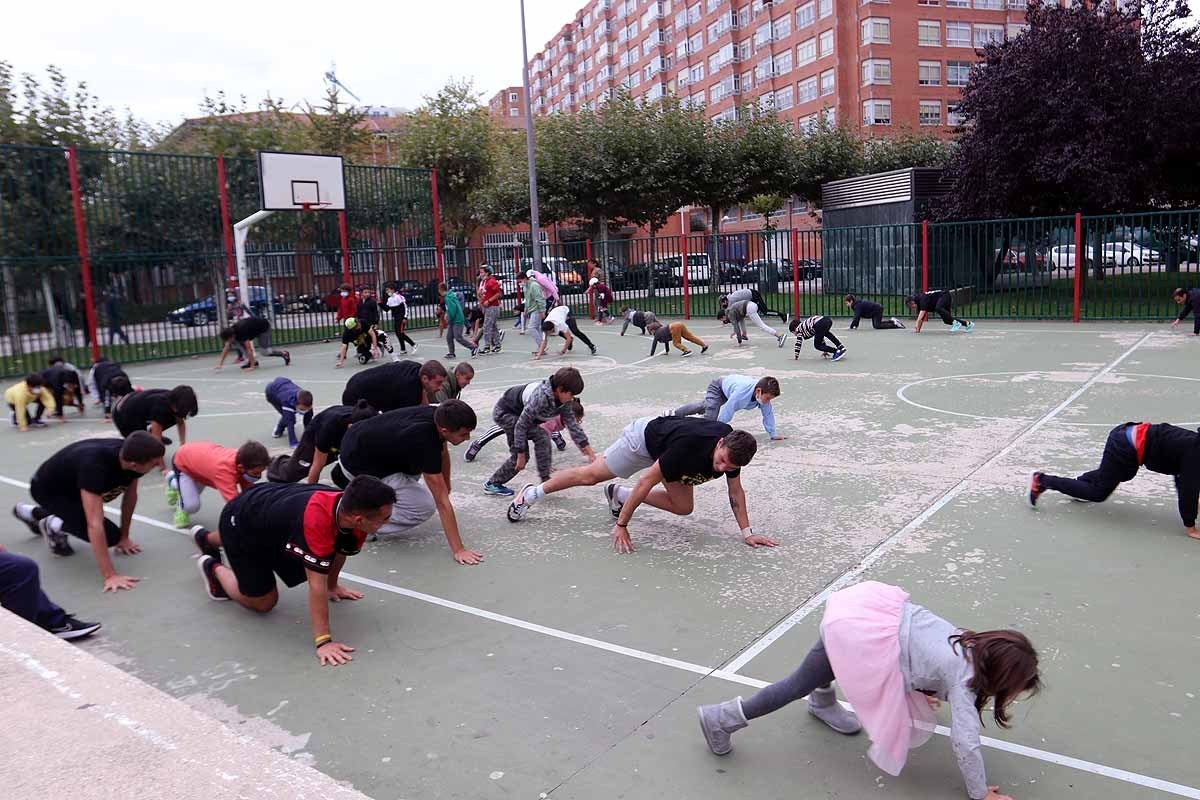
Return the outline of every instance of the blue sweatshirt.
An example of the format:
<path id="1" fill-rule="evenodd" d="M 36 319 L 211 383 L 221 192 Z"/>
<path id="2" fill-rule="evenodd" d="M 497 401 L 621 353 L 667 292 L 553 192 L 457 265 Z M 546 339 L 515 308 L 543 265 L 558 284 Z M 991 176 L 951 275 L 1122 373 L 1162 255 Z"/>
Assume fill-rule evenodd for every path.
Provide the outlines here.
<path id="1" fill-rule="evenodd" d="M 774 437 L 776 432 L 772 403 L 760 404 L 755 398 L 755 389 L 758 379 L 749 376 L 737 375 L 730 375 L 721 380 L 722 391 L 727 399 L 718 414 L 718 421 L 730 424 L 735 411 L 760 408 L 764 427 L 769 436 Z"/>
<path id="2" fill-rule="evenodd" d="M 301 388 L 289 379 L 285 377 L 277 377 L 266 388 L 265 394 L 267 402 L 273 406 L 280 414 L 280 419 L 276 426 L 276 431 L 281 432 L 286 428 L 290 446 L 295 447 L 300 443 L 294 432 L 296 413 L 296 398 Z M 304 425 L 308 425 L 312 418 L 311 408 L 304 416 Z"/>

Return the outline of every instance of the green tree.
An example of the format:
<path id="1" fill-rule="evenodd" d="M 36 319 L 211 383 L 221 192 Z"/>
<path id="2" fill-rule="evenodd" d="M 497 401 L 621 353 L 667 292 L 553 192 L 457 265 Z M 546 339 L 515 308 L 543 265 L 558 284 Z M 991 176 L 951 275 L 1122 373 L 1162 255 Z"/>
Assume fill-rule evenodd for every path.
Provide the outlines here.
<path id="1" fill-rule="evenodd" d="M 514 227 L 530 223 L 530 205 L 526 143 L 524 132 L 513 132 L 501 131 L 493 140 L 492 173 L 472 195 L 473 213 L 482 224 L 497 224 Z M 547 218 L 543 209 L 542 221 L 555 222 L 554 218 Z M 545 190 L 539 187 L 540 194 Z"/>
<path id="2" fill-rule="evenodd" d="M 179 127 L 160 143 L 159 149 L 165 152 L 216 155 L 228 158 L 253 157 L 261 150 L 305 151 L 309 144 L 309 134 L 298 115 L 285 109 L 283 100 L 269 96 L 262 99 L 255 108 L 250 108 L 244 95 L 233 100 L 220 91 L 212 96 L 206 95 L 200 103 L 201 116 Z"/>
<path id="3" fill-rule="evenodd" d="M 749 210 L 763 218 L 763 230 L 775 230 L 777 226 L 772 222 L 771 214 L 785 207 L 788 199 L 784 194 L 772 193 L 770 194 L 757 194 L 750 198 L 746 205 Z"/>
<path id="4" fill-rule="evenodd" d="M 495 146 L 493 141 L 498 131 L 487 110 L 480 105 L 480 95 L 469 81 L 451 81 L 435 95 L 427 98 L 422 106 L 414 113 L 398 143 L 399 157 L 404 166 L 436 170 L 442 218 L 448 235 L 456 240 L 467 237 L 479 224 L 472 196 L 492 174 Z"/>
<path id="5" fill-rule="evenodd" d="M 865 163 L 861 139 L 847 127 L 832 125 L 822 118 L 815 128 L 801 136 L 793 164 L 792 181 L 792 193 L 816 207 L 821 205 L 821 186 L 827 182 L 863 174 Z"/>
<path id="6" fill-rule="evenodd" d="M 869 139 L 864 142 L 864 156 L 863 173 L 867 174 L 918 167 L 946 167 L 953 152 L 953 144 L 930 134 L 915 134 L 910 130 L 904 129 L 895 137 Z"/>
<path id="7" fill-rule="evenodd" d="M 371 153 L 373 134 L 361 126 L 367 117 L 365 112 L 352 105 L 342 103 L 337 86 L 330 85 L 327 89 L 323 104 L 314 107 L 311 103 L 305 103 L 308 125 L 307 136 L 309 148 L 316 153 L 344 156 L 349 162 L 361 162 L 367 160 Z"/>

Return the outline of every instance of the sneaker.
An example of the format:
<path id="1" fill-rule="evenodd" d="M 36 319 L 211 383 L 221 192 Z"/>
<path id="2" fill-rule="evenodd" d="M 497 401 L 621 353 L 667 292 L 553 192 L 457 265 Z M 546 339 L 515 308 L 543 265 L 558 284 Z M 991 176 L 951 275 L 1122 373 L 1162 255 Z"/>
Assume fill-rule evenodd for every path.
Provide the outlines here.
<path id="1" fill-rule="evenodd" d="M 499 352 L 506 334 L 506 331 L 502 330 L 499 330 L 499 341 L 495 347 L 495 351 Z"/>
<path id="2" fill-rule="evenodd" d="M 68 615 L 62 625 L 48 628 L 49 632 L 64 640 L 70 640 L 87 637 L 101 628 L 101 622 L 85 622 Z"/>
<path id="3" fill-rule="evenodd" d="M 480 439 L 476 439 L 470 445 L 465 455 L 465 460 L 468 462 L 472 462 L 476 457 L 484 445 Z"/>
<path id="4" fill-rule="evenodd" d="M 43 428 L 47 427 L 47 423 L 41 419 L 35 419 L 30 422 L 31 427 Z"/>
<path id="5" fill-rule="evenodd" d="M 217 563 L 221 563 L 221 558 L 220 549 L 208 544 L 207 539 L 208 530 L 200 525 L 196 525 L 191 528 L 190 533 L 197 548 L 202 556 L 208 556 L 214 559 Z"/>
<path id="6" fill-rule="evenodd" d="M 180 503 L 180 494 L 177 488 L 176 483 L 177 479 L 174 472 L 168 474 L 165 487 L 165 496 L 168 506 L 177 507 Z"/>
<path id="7" fill-rule="evenodd" d="M 502 350 L 502 345 L 498 344 L 493 347 L 491 351 L 493 354 L 497 354 L 501 352 Z"/>
<path id="8" fill-rule="evenodd" d="M 161 436 L 160 439 L 164 446 L 169 446 L 173 444 L 173 440 L 165 436 Z"/>
<path id="9" fill-rule="evenodd" d="M 951 326 L 951 331 L 956 332 L 963 328 L 962 322 L 955 320 Z"/>
<path id="10" fill-rule="evenodd" d="M 552 440 L 560 452 L 565 450 L 567 445 L 564 438 L 560 432 L 551 433 Z"/>
<path id="11" fill-rule="evenodd" d="M 42 519 L 38 524 L 39 529 L 50 550 L 54 555 L 63 556 L 73 555 L 74 551 L 68 540 L 68 535 L 62 531 L 54 532 L 50 524 L 52 517 L 48 517 Z"/>
<path id="12" fill-rule="evenodd" d="M 414 354 L 417 352 L 418 348 L 416 343 L 415 342 L 410 345 L 411 350 L 409 351 Z"/>
<path id="13" fill-rule="evenodd" d="M 490 346 L 485 346 L 482 348 L 478 349 L 478 355 L 484 355 L 490 354 L 493 352 L 493 348 Z"/>
<path id="14" fill-rule="evenodd" d="M 512 496 L 516 493 L 512 489 L 502 484 L 494 484 L 490 482 L 485 482 L 483 489 L 486 494 L 501 496 Z"/>
<path id="15" fill-rule="evenodd" d="M 841 348 L 831 356 L 831 361 L 835 362 L 839 361 L 845 357 L 846 353 L 845 348 Z"/>
<path id="16" fill-rule="evenodd" d="M 618 484 L 614 482 L 608 484 L 603 487 L 605 498 L 613 518 L 618 518 L 624 503 L 617 499 L 617 492 Z"/>
<path id="17" fill-rule="evenodd" d="M 450 359 L 454 359 L 456 358 L 456 354 L 454 353 L 447 353 L 444 358 Z"/>
<path id="18" fill-rule="evenodd" d="M 201 556 L 197 563 L 203 579 L 206 593 L 212 600 L 221 601 L 230 599 L 215 575 L 215 568 L 218 562 L 210 556 Z"/>
<path id="19" fill-rule="evenodd" d="M 507 510 L 507 517 L 510 522 L 518 522 L 525 519 L 531 506 L 523 500 L 526 491 L 535 485 L 530 483 L 524 485 L 509 506 Z"/>
<path id="20" fill-rule="evenodd" d="M 1038 499 L 1045 490 L 1041 485 L 1041 477 L 1042 473 L 1036 471 L 1031 474 L 1029 493 L 1029 501 L 1032 506 L 1036 507 Z"/>
<path id="21" fill-rule="evenodd" d="M 590 349 L 590 354 L 593 356 L 597 355 L 597 351 L 598 352 L 596 347 L 592 346 Z"/>
<path id="22" fill-rule="evenodd" d="M 251 370 L 257 368 L 257 364 L 251 364 L 247 363 L 242 365 L 239 369 L 246 370 Z"/>
<path id="23" fill-rule="evenodd" d="M 176 528 L 182 529 L 187 528 L 191 525 L 189 514 L 183 508 L 177 507 L 174 512 L 173 519 L 173 523 Z"/>
<path id="24" fill-rule="evenodd" d="M 975 326 L 973 322 L 968 321 L 963 328 L 965 332 L 971 332 Z"/>
<path id="25" fill-rule="evenodd" d="M 471 357 L 475 357 L 478 353 L 478 348 L 472 348 L 470 352 Z"/>
<path id="26" fill-rule="evenodd" d="M 701 350 L 701 354 L 702 354 L 706 353 L 709 348 L 709 346 L 708 345 L 704 345 Z"/>
<path id="27" fill-rule="evenodd" d="M 782 333 L 777 335 L 777 346 L 781 349 L 784 345 L 786 334 Z"/>
<path id="28" fill-rule="evenodd" d="M 692 351 L 688 350 L 689 351 L 684 351 L 681 355 L 681 357 L 689 357 L 693 355 Z"/>
<path id="29" fill-rule="evenodd" d="M 20 516 L 16 505 L 12 510 L 13 516 L 22 523 L 28 527 L 32 535 L 37 536 L 42 536 L 43 534 L 41 529 L 37 521 L 27 521 Z"/>
<path id="30" fill-rule="evenodd" d="M 285 350 L 283 353 L 283 357 L 285 366 L 290 366 L 291 358 L 290 351 Z"/>
<path id="31" fill-rule="evenodd" d="M 903 322 L 895 317 L 890 317 L 891 321 L 897 326 L 895 327 L 902 329 L 906 327 Z"/>

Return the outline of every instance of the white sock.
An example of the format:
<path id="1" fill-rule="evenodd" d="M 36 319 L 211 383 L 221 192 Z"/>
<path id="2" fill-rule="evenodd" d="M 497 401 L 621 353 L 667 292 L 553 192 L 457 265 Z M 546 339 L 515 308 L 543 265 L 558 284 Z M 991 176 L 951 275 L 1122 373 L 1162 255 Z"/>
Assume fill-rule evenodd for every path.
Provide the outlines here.
<path id="1" fill-rule="evenodd" d="M 16 514 L 22 521 L 29 522 L 34 522 L 35 520 L 33 513 L 36 506 L 26 503 L 17 503 L 14 510 Z"/>
<path id="2" fill-rule="evenodd" d="M 46 518 L 47 524 L 54 533 L 61 533 L 63 529 L 63 521 L 60 517 L 53 515 Z"/>
<path id="3" fill-rule="evenodd" d="M 618 486 L 615 491 L 615 495 L 617 500 L 622 503 L 627 502 L 632 493 L 630 487 Z"/>
<path id="4" fill-rule="evenodd" d="M 529 487 L 523 495 L 523 502 L 528 505 L 534 504 L 545 496 L 544 483 Z"/>

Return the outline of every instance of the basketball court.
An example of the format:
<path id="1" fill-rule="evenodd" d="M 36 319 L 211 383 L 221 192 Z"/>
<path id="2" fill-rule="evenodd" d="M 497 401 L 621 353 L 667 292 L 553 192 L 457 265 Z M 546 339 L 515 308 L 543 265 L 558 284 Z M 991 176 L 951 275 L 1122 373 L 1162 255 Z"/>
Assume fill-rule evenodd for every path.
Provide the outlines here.
<path id="1" fill-rule="evenodd" d="M 348 561 L 345 580 L 367 596 L 333 607 L 333 631 L 358 649 L 350 666 L 321 668 L 313 655 L 304 590 L 285 591 L 276 610 L 261 616 L 204 596 L 190 540 L 172 529 L 160 475 L 144 479 L 133 536 L 145 550 L 117 567 L 145 579 L 134 592 L 101 596 L 93 558 L 81 547 L 72 559 L 55 559 L 20 525 L 10 524 L 3 545 L 37 558 L 51 596 L 71 611 L 105 622 L 102 634 L 77 646 L 243 733 L 374 798 L 469 797 L 863 797 L 882 790 L 904 798 L 961 798 L 961 781 L 945 735 L 914 753 L 900 778 L 884 775 L 866 759 L 866 737 L 841 738 L 808 715 L 802 702 L 750 724 L 726 758 L 709 754 L 696 723 L 695 706 L 750 693 L 794 670 L 814 639 L 828 591 L 862 579 L 887 580 L 959 626 L 1021 628 L 1041 650 L 1045 692 L 1015 709 L 1012 731 L 985 728 L 988 780 L 1016 798 L 1200 797 L 1200 777 L 1190 752 L 1199 713 L 1200 612 L 1194 588 L 1200 544 L 1183 535 L 1170 478 L 1144 472 L 1103 505 L 1078 504 L 1050 492 L 1034 511 L 1024 498 L 1031 468 L 1071 475 L 1096 466 L 1109 428 L 1130 418 L 1200 425 L 1193 388 L 1194 339 L 1164 326 L 980 323 L 970 335 L 930 324 L 924 333 L 836 329 L 850 355 L 834 365 L 806 347 L 798 360 L 760 333 L 740 349 L 714 321 L 694 321 L 693 330 L 713 346 L 706 355 L 648 357 L 650 339 L 581 323 L 600 351 L 529 361 L 530 343 L 507 322 L 504 353 L 472 360 L 478 375 L 463 397 L 478 411 L 482 431 L 502 390 L 572 364 L 586 376 L 584 429 L 600 449 L 632 419 L 701 398 L 709 379 L 734 372 L 780 378 L 777 421 L 786 441 L 766 442 L 757 413 L 734 421 L 759 436 L 760 450 L 743 477 L 755 530 L 780 539 L 779 548 L 751 550 L 742 544 L 719 482 L 698 488 L 696 511 L 688 520 L 642 508 L 631 525 L 634 555 L 611 552 L 611 519 L 598 488 L 571 490 L 543 501 L 518 525 L 505 520 L 506 499 L 484 495 L 480 485 L 505 456 L 501 443 L 490 444 L 471 465 L 453 448 L 453 497 L 466 544 L 487 556 L 477 568 L 454 564 L 435 518 L 405 538 L 382 538 Z M 279 450 L 262 387 L 285 370 L 272 363 L 251 375 L 194 359 L 130 367 L 135 383 L 154 387 L 190 383 L 200 396 L 200 415 L 189 423 L 189 438 L 235 446 L 252 436 Z M 112 435 L 89 407 L 89 418 L 10 439 L 0 498 L 11 505 L 43 456 L 81 435 Z M 333 371 L 337 342 L 294 349 L 289 376 L 316 395 L 317 408 L 334 403 L 357 364 Z M 215 527 L 221 502 L 210 490 L 194 521 Z M 421 331 L 419 359 L 443 356 L 444 343 Z M 583 463 L 571 446 L 554 460 L 559 467 Z"/>

